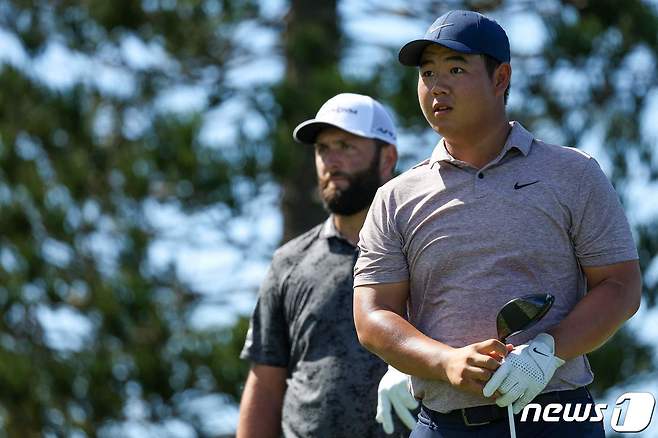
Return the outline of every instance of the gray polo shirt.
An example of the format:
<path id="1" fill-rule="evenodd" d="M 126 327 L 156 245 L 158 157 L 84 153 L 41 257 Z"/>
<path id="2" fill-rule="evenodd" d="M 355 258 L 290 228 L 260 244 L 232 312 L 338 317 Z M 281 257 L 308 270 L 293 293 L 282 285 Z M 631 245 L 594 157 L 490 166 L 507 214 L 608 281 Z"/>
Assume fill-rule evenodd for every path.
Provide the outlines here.
<path id="1" fill-rule="evenodd" d="M 393 437 L 385 434 L 380 424 L 375 421 L 378 383 L 388 368 L 382 360 L 362 347 L 358 341 L 353 320 L 353 269 L 357 249 L 341 236 L 330 217 L 327 221 L 285 244 L 275 252 L 270 268 L 261 286 L 257 303 L 250 324 L 241 357 L 253 363 L 286 368 L 288 373 L 287 386 L 282 409 L 282 435 L 287 438 L 332 438 L 353 437 L 374 438 Z M 408 432 L 396 418 L 396 437 L 408 436 Z"/>
<path id="2" fill-rule="evenodd" d="M 479 170 L 450 156 L 441 139 L 430 158 L 381 187 L 372 204 L 360 235 L 360 255 L 355 267 L 355 286 L 409 280 L 408 320 L 423 333 L 450 346 L 459 347 L 497 337 L 495 319 L 498 310 L 510 299 L 528 294 L 551 293 L 556 297 L 554 306 L 543 320 L 526 332 L 512 338 L 508 341 L 518 346 L 561 321 L 586 293 L 586 280 L 580 266 L 599 266 L 637 259 L 637 253 L 627 221 L 615 191 L 595 160 L 582 151 L 548 144 L 536 139 L 517 122 L 512 122 L 512 129 L 503 150 L 495 159 Z M 414 394 L 428 408 L 442 412 L 492 403 L 484 398 L 458 391 L 448 383 L 411 377 Z M 558 369 L 544 392 L 578 387 L 591 383 L 593 376 L 586 356 L 578 356 Z"/>

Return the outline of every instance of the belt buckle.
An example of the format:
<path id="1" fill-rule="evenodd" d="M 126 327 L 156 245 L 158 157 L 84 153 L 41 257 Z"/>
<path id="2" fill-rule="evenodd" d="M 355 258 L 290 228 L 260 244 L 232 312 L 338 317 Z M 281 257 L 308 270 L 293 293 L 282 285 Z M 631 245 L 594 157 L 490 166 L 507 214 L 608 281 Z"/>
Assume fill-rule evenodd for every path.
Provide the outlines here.
<path id="1" fill-rule="evenodd" d="M 466 426 L 479 426 L 486 425 L 491 423 L 491 421 L 489 421 L 474 423 L 471 422 L 466 414 L 466 408 L 461 408 L 463 409 L 460 409 L 462 417 L 463 420 Z"/>

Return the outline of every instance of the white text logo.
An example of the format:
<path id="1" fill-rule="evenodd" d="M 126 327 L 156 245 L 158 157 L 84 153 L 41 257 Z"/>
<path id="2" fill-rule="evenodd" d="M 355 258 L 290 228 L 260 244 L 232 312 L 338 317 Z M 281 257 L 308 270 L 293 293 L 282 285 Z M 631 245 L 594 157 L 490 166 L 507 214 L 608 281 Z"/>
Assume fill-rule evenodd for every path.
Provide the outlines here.
<path id="1" fill-rule="evenodd" d="M 629 392 L 620 396 L 616 401 L 611 420 L 611 428 L 617 432 L 641 432 L 649 426 L 652 418 L 655 405 L 655 398 L 651 393 L 639 392 Z M 529 421 L 538 422 L 540 419 L 546 422 L 557 422 L 561 421 L 570 422 L 598 422 L 604 420 L 604 412 L 607 408 L 608 404 L 574 403 L 576 404 L 567 403 L 563 404 L 551 403 L 543 407 L 536 403 L 530 403 L 522 410 L 521 422 L 528 421 L 528 417 L 531 416 Z"/>

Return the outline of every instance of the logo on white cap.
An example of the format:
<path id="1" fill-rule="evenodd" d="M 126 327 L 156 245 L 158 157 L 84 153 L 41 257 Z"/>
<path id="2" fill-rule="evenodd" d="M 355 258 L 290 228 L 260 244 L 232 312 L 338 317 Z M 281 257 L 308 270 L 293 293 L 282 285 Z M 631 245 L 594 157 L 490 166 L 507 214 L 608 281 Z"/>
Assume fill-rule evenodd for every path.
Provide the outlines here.
<path id="1" fill-rule="evenodd" d="M 317 134 L 321 128 L 327 125 L 331 125 L 362 137 L 379 139 L 385 142 L 395 144 L 396 140 L 396 131 L 392 119 L 381 103 L 368 96 L 351 93 L 343 93 L 329 99 L 319 110 L 315 118 L 302 123 L 295 128 L 292 136 L 298 141 L 305 143 L 313 143 Z"/>
<path id="2" fill-rule="evenodd" d="M 358 114 L 358 110 L 354 108 L 341 107 L 340 106 L 333 108 L 327 110 L 329 111 L 338 112 L 336 113 L 347 112 L 353 114 Z"/>

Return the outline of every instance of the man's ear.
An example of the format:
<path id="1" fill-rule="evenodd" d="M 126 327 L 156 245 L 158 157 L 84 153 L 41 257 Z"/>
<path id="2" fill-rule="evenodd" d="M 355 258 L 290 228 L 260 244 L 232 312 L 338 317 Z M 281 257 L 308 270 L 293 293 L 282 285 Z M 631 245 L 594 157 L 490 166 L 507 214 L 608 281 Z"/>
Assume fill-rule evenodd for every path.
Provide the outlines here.
<path id="1" fill-rule="evenodd" d="M 510 63 L 503 63 L 498 66 L 494 72 L 494 84 L 496 92 L 496 95 L 504 96 L 505 92 L 509 85 L 511 80 L 512 71 Z"/>
<path id="2" fill-rule="evenodd" d="M 380 160 L 379 167 L 380 175 L 383 181 L 387 181 L 392 178 L 393 173 L 398 159 L 398 155 L 396 145 L 389 144 L 381 148 L 380 155 Z"/>

